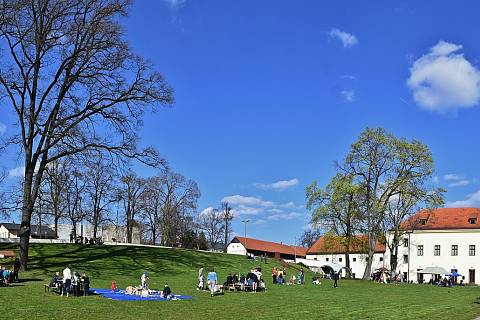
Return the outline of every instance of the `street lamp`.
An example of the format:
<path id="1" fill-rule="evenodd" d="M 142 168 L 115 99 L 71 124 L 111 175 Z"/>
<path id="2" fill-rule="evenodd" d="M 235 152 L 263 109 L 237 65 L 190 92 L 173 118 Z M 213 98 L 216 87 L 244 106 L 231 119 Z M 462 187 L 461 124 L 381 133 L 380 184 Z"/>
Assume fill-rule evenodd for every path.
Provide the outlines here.
<path id="1" fill-rule="evenodd" d="M 243 220 L 240 222 L 244 223 L 244 232 L 245 244 L 245 248 L 246 254 L 248 257 L 247 246 L 247 242 L 246 233 L 247 227 L 247 223 L 250 222 L 250 219 L 246 219 L 248 220 Z"/>

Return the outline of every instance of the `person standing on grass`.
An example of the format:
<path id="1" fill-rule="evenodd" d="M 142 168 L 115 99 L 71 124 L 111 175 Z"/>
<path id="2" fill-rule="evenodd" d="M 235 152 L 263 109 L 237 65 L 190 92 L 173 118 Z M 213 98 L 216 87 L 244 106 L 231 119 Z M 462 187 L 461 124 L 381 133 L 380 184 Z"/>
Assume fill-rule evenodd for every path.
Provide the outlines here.
<path id="1" fill-rule="evenodd" d="M 215 292 L 215 288 L 217 283 L 217 275 L 213 267 L 209 273 L 208 272 L 207 279 L 209 288 L 211 293 L 211 296 L 212 298 Z"/>
<path id="2" fill-rule="evenodd" d="M 21 265 L 19 258 L 15 258 L 15 259 L 13 267 L 14 277 L 13 281 L 16 282 L 20 281 L 19 280 L 19 276 L 18 276 Z"/>
<path id="3" fill-rule="evenodd" d="M 338 287 L 338 283 L 337 282 L 339 278 L 339 272 L 341 271 L 337 272 L 334 271 L 333 274 L 334 286 L 332 287 L 336 288 Z"/>
<path id="4" fill-rule="evenodd" d="M 277 280 L 278 272 L 276 267 L 273 267 L 272 270 L 272 274 L 273 284 L 276 284 L 277 282 Z"/>
<path id="5" fill-rule="evenodd" d="M 69 266 L 67 266 L 63 271 L 63 290 L 61 296 L 62 294 L 62 297 L 65 292 L 67 297 L 68 297 L 71 290 L 71 284 L 72 274 L 71 270 Z"/>
<path id="6" fill-rule="evenodd" d="M 84 296 L 88 296 L 89 294 L 89 290 L 90 282 L 89 277 L 85 274 L 87 273 L 83 273 L 81 280 L 83 284 L 83 294 Z"/>
<path id="7" fill-rule="evenodd" d="M 142 289 L 148 289 L 147 282 L 148 278 L 149 280 L 148 274 L 145 270 L 141 277 L 141 285 Z"/>

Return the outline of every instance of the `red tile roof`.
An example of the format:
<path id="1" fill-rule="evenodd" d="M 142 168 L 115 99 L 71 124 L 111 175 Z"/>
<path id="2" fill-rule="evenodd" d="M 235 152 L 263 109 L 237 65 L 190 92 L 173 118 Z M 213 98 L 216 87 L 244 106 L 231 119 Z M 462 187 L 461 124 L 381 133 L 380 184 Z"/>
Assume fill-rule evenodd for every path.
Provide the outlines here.
<path id="1" fill-rule="evenodd" d="M 274 242 L 260 240 L 256 239 L 237 236 L 236 239 L 244 246 L 249 250 L 277 253 L 276 252 L 283 254 L 302 256 L 304 257 L 306 256 L 307 248 L 302 247 L 298 246 L 292 246 Z"/>
<path id="2" fill-rule="evenodd" d="M 334 236 L 322 236 L 308 249 L 307 254 L 338 254 L 345 253 L 345 246 L 342 242 L 346 239 L 344 237 Z M 365 235 L 357 235 L 350 243 L 350 253 L 368 253 L 368 237 Z M 384 253 L 386 249 L 385 250 L 385 245 L 377 241 L 375 249 L 375 253 Z"/>
<path id="3" fill-rule="evenodd" d="M 402 225 L 403 229 L 414 230 L 430 230 L 453 229 L 480 229 L 480 208 L 439 208 L 437 209 L 428 209 L 422 210 L 405 221 Z"/>

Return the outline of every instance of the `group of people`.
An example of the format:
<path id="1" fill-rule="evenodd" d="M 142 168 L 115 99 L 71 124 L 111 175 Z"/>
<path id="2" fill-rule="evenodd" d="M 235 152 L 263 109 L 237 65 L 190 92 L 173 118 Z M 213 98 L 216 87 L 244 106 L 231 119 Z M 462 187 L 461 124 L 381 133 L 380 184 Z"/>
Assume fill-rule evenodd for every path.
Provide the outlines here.
<path id="1" fill-rule="evenodd" d="M 303 268 L 301 268 L 298 275 L 296 277 L 293 273 L 290 277 L 288 281 L 287 280 L 287 273 L 285 269 L 286 268 L 280 268 L 274 267 L 272 270 L 272 278 L 273 284 L 284 285 L 290 285 L 299 284 L 303 285 L 305 280 L 305 274 Z"/>
<path id="2" fill-rule="evenodd" d="M 63 277 L 60 277 L 60 273 L 56 272 L 52 277 L 50 284 L 50 287 L 55 287 L 59 289 L 62 296 L 66 295 L 68 297 L 71 293 L 75 296 L 85 296 L 89 295 L 90 283 L 89 277 L 84 272 L 81 276 L 79 272 L 73 272 L 68 265 L 62 272 Z"/>
<path id="3" fill-rule="evenodd" d="M 13 265 L 11 269 L 8 269 L 0 265 L 0 286 L 7 286 L 11 283 L 20 281 L 19 280 L 20 260 L 16 258 Z"/>
<path id="4" fill-rule="evenodd" d="M 253 292 L 266 291 L 266 286 L 264 281 L 262 277 L 261 267 L 257 266 L 256 268 L 251 269 L 249 273 L 244 274 L 236 273 L 229 273 L 226 278 L 226 280 L 223 285 L 219 284 L 218 280 L 218 276 L 214 269 L 215 268 L 211 268 L 207 275 L 206 280 L 207 287 L 205 287 L 204 274 L 204 269 L 200 267 L 198 274 L 198 279 L 197 290 L 203 290 L 208 289 L 212 298 L 217 292 L 221 292 L 224 288 L 232 286 L 240 291 L 249 291 Z"/>
<path id="5" fill-rule="evenodd" d="M 75 237 L 72 232 L 70 235 L 70 243 L 80 244 L 91 245 L 102 245 L 103 243 L 103 241 L 101 237 L 93 238 L 93 237 L 89 239 L 87 237 L 77 236 Z"/>

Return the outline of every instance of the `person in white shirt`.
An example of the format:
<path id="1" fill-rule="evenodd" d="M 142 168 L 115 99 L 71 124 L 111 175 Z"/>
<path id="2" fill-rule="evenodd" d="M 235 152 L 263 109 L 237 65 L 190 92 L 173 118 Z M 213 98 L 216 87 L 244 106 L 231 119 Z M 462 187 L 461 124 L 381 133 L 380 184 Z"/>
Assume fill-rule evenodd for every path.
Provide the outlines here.
<path id="1" fill-rule="evenodd" d="M 142 289 L 148 289 L 147 282 L 148 278 L 149 280 L 148 273 L 146 271 L 142 274 L 141 279 L 141 283 Z"/>
<path id="2" fill-rule="evenodd" d="M 72 276 L 71 270 L 68 265 L 63 271 L 63 290 L 61 295 L 63 296 L 63 295 L 65 291 L 67 298 L 69 295 L 71 286 L 71 282 Z"/>

